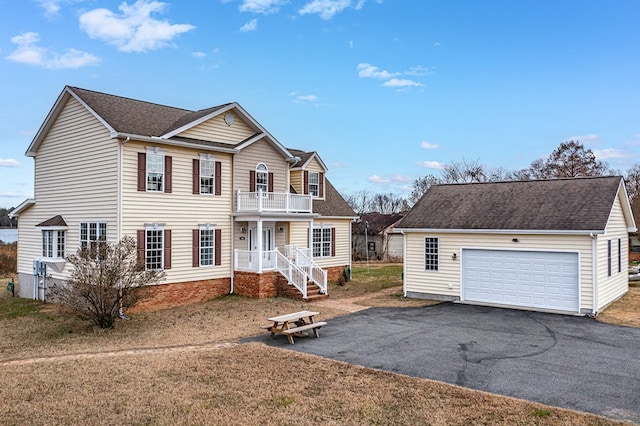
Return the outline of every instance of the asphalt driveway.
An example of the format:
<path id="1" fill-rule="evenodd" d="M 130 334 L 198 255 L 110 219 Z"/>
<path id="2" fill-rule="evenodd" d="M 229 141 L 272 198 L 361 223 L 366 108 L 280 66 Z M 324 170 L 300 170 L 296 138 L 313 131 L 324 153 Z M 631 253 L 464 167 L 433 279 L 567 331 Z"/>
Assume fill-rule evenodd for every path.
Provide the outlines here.
<path id="1" fill-rule="evenodd" d="M 295 345 L 289 345 L 284 335 L 269 341 L 267 333 L 249 340 L 262 341 L 270 345 L 312 354 L 363 366 L 446 382 L 480 390 L 640 423 L 640 329 L 603 324 L 589 318 L 447 303 L 421 308 L 374 308 L 330 320 L 320 331 L 320 338 L 295 338 Z"/>

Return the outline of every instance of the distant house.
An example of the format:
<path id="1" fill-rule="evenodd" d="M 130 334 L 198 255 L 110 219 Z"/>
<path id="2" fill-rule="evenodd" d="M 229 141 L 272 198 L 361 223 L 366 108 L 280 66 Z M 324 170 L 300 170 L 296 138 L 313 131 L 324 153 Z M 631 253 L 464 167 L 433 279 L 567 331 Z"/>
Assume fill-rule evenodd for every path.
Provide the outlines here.
<path id="1" fill-rule="evenodd" d="M 403 217 L 401 213 L 387 214 L 383 214 L 374 212 L 362 214 L 358 220 L 352 224 L 352 242 L 353 256 L 354 260 L 382 260 L 392 262 L 400 262 L 403 258 L 403 235 L 399 232 L 395 230 L 395 226 Z"/>
<path id="2" fill-rule="evenodd" d="M 163 269 L 167 280 L 153 288 L 155 296 L 149 303 L 167 305 L 207 299 L 232 292 L 257 297 L 272 296 L 292 288 L 302 298 L 310 297 L 312 287 L 318 292 L 327 293 L 326 280 L 337 279 L 351 263 L 350 226 L 356 215 L 325 176 L 328 170 L 318 153 L 287 149 L 236 102 L 196 111 L 155 104 L 74 87 L 65 87 L 27 150 L 35 165 L 35 198 L 26 201 L 10 213 L 19 217 L 19 242 L 18 269 L 21 297 L 42 298 L 49 282 L 63 282 L 71 271 L 63 256 L 82 247 L 104 240 L 114 242 L 128 235 L 137 239 L 139 259 L 147 269 Z"/>
<path id="3" fill-rule="evenodd" d="M 433 186 L 396 227 L 405 234 L 404 291 L 408 297 L 454 300 L 469 303 L 568 313 L 596 314 L 628 291 L 628 232 L 635 232 L 636 227 L 622 177 L 590 178 L 506 182 Z"/>

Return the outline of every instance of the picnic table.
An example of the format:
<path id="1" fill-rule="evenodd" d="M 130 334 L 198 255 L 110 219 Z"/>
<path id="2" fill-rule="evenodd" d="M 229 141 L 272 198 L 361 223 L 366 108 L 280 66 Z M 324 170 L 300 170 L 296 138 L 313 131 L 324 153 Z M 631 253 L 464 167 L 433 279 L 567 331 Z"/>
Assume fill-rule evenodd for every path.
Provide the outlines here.
<path id="1" fill-rule="evenodd" d="M 301 311 L 297 312 L 269 318 L 266 319 L 273 323 L 261 327 L 270 331 L 270 339 L 274 339 L 276 334 L 281 334 L 286 335 L 290 344 L 294 344 L 293 337 L 306 337 L 307 335 L 304 331 L 309 330 L 313 330 L 315 337 L 319 337 L 318 329 L 322 326 L 328 324 L 325 322 L 315 322 L 314 317 L 320 314 L 319 312 L 307 311 Z"/>

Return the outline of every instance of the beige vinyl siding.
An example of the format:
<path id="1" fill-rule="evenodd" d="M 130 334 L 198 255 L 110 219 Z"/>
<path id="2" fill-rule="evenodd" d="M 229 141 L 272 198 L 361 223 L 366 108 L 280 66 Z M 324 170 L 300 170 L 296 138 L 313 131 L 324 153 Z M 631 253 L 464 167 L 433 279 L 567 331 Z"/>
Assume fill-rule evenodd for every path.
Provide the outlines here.
<path id="1" fill-rule="evenodd" d="M 290 183 L 291 185 L 295 190 L 298 194 L 304 194 L 304 190 L 303 183 L 304 182 L 303 175 L 303 171 L 301 170 L 290 171 Z"/>
<path id="2" fill-rule="evenodd" d="M 279 193 L 284 193 L 289 192 L 288 171 L 288 165 L 280 153 L 265 139 L 261 139 L 246 147 L 234 157 L 234 191 L 239 190 L 247 193 L 250 189 L 250 171 L 255 170 L 258 163 L 264 163 L 267 167 L 269 172 L 273 174 L 274 180 L 273 187 L 273 191 Z"/>
<path id="3" fill-rule="evenodd" d="M 323 219 L 321 218 L 314 221 L 314 226 L 320 226 L 324 227 L 335 228 L 335 256 L 329 257 L 316 257 L 313 259 L 316 264 L 323 268 L 348 265 L 350 264 L 351 252 L 350 241 L 351 223 L 351 219 Z"/>
<path id="4" fill-rule="evenodd" d="M 289 244 L 297 246 L 303 248 L 309 248 L 309 222 L 291 222 L 289 230 Z"/>
<path id="5" fill-rule="evenodd" d="M 230 277 L 231 266 L 231 177 L 232 159 L 231 154 L 215 153 L 215 161 L 221 162 L 222 170 L 222 192 L 220 196 L 192 194 L 192 169 L 193 159 L 198 159 L 201 152 L 194 149 L 157 145 L 163 150 L 165 155 L 172 157 L 172 193 L 137 191 L 137 154 L 146 150 L 151 144 L 131 141 L 125 144 L 123 187 L 123 233 L 136 237 L 136 231 L 144 229 L 146 224 L 157 223 L 172 231 L 172 268 L 167 271 L 165 283 L 181 282 Z M 213 224 L 222 231 L 221 252 L 222 265 L 202 267 L 192 267 L 192 229 L 198 229 L 199 224 Z"/>
<path id="6" fill-rule="evenodd" d="M 620 192 L 613 206 L 604 235 L 597 236 L 597 252 L 598 256 L 597 267 L 597 310 L 600 310 L 623 295 L 628 291 L 628 237 L 627 228 L 621 205 Z M 611 240 L 612 254 L 612 274 L 610 278 L 608 275 L 608 246 L 607 241 Z M 621 271 L 622 272 L 618 272 L 618 239 L 621 239 Z"/>
<path id="7" fill-rule="evenodd" d="M 118 142 L 110 138 L 109 131 L 75 99 L 70 97 L 38 150 L 35 160 L 35 194 L 36 204 L 19 216 L 19 249 L 18 272 L 32 274 L 33 260 L 41 258 L 41 228 L 36 228 L 36 225 L 56 215 L 62 215 L 68 226 L 66 233 L 66 253 L 75 252 L 79 245 L 79 222 L 84 221 L 107 221 L 107 238 L 111 241 L 117 240 L 117 193 L 118 171 Z M 64 278 L 70 269 L 67 264 L 62 274 L 47 270 L 53 278 Z"/>
<path id="8" fill-rule="evenodd" d="M 228 111 L 234 116 L 234 123 L 229 127 L 224 121 L 225 113 L 220 114 L 193 127 L 178 134 L 177 136 L 216 142 L 223 142 L 231 144 L 236 144 L 245 140 L 255 134 L 256 132 L 252 129 L 236 114 L 232 111 Z"/>
<path id="9" fill-rule="evenodd" d="M 524 250 L 559 251 L 578 252 L 580 265 L 580 309 L 592 309 L 592 273 L 591 264 L 592 260 L 590 236 L 552 235 L 534 235 L 447 233 L 432 233 L 406 232 L 405 273 L 405 291 L 454 297 L 459 298 L 461 294 L 461 252 L 463 248 Z M 425 237 L 437 237 L 439 241 L 439 271 L 425 271 Z M 517 244 L 512 241 L 513 237 L 519 238 Z M 457 253 L 457 259 L 452 259 L 453 252 Z"/>

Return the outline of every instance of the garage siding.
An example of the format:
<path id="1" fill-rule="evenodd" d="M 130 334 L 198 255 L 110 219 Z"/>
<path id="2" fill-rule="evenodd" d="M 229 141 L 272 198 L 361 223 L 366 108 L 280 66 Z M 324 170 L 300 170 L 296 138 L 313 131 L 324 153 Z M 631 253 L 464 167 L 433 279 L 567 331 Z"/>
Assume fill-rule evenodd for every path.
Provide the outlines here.
<path id="1" fill-rule="evenodd" d="M 598 264 L 597 269 L 598 280 L 597 299 L 597 310 L 599 311 L 606 306 L 620 297 L 628 291 L 628 233 L 621 205 L 620 193 L 613 206 L 611 214 L 604 234 L 597 237 Z M 608 241 L 611 240 L 612 252 L 612 275 L 608 277 Z M 618 272 L 618 239 L 620 239 L 621 245 L 620 255 L 621 261 L 621 272 Z"/>
<path id="2" fill-rule="evenodd" d="M 580 309 L 592 309 L 592 297 L 591 240 L 589 236 L 557 235 L 527 235 L 452 233 L 432 234 L 416 232 L 406 232 L 406 239 L 407 249 L 405 255 L 405 291 L 419 293 L 459 298 L 461 294 L 461 249 L 466 248 L 550 251 L 567 251 L 579 253 L 580 265 Z M 439 238 L 439 271 L 424 271 L 424 240 L 426 236 Z M 513 242 L 512 238 L 517 238 L 519 242 Z M 451 258 L 455 251 L 456 259 Z"/>

